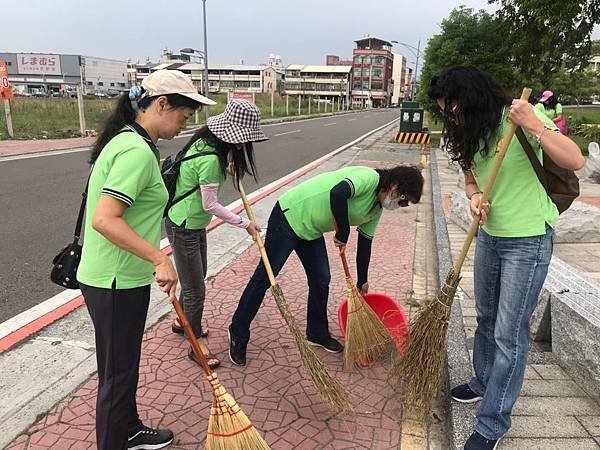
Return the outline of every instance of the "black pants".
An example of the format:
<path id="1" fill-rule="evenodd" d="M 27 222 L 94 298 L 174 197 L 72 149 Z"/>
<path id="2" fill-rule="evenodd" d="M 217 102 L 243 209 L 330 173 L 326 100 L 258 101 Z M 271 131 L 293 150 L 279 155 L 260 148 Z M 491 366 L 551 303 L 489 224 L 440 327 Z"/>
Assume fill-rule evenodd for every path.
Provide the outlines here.
<path id="1" fill-rule="evenodd" d="M 81 285 L 82 292 L 95 329 L 96 352 L 99 382 L 96 409 L 96 433 L 98 450 L 126 450 L 128 433 L 137 431 L 142 425 L 137 412 L 136 399 L 142 340 L 149 303 L 150 293 L 150 285 L 132 289 L 106 289 Z"/>
<path id="2" fill-rule="evenodd" d="M 266 252 L 275 276 L 279 273 L 292 251 L 296 252 L 305 270 L 309 287 L 307 313 L 307 337 L 318 340 L 329 337 L 327 313 L 327 306 L 331 276 L 324 237 L 309 241 L 300 238 L 296 235 L 285 217 L 280 205 L 276 203 L 269 218 L 265 241 Z M 250 326 L 259 309 L 270 283 L 262 259 L 243 293 L 233 317 L 229 331 L 236 340 L 247 343 L 250 338 Z"/>

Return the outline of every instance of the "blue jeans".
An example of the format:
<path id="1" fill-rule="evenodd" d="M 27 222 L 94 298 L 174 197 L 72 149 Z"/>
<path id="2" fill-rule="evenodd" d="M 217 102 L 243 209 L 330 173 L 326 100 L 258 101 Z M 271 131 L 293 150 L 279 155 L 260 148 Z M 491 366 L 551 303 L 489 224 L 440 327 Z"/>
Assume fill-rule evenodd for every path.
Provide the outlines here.
<path id="1" fill-rule="evenodd" d="M 488 439 L 500 439 L 511 427 L 511 411 L 520 393 L 527 361 L 530 331 L 530 318 L 537 304 L 539 295 L 548 271 L 548 267 L 552 256 L 554 231 L 548 227 L 545 235 L 519 238 L 506 238 L 490 236 L 481 228 L 476 239 L 474 284 L 478 327 L 475 333 L 473 361 L 475 376 L 469 383 L 469 387 L 484 398 L 478 411 L 475 430 Z"/>
<path id="2" fill-rule="evenodd" d="M 296 235 L 285 217 L 280 205 L 276 203 L 269 218 L 265 242 L 266 252 L 275 276 L 279 273 L 292 251 L 296 252 L 306 272 L 309 288 L 307 314 L 307 337 L 318 340 L 329 337 L 327 313 L 327 304 L 331 277 L 324 237 L 309 241 L 300 238 Z M 264 265 L 261 260 L 243 293 L 232 319 L 230 330 L 231 335 L 239 342 L 246 343 L 250 340 L 250 326 L 259 309 L 270 283 Z"/>

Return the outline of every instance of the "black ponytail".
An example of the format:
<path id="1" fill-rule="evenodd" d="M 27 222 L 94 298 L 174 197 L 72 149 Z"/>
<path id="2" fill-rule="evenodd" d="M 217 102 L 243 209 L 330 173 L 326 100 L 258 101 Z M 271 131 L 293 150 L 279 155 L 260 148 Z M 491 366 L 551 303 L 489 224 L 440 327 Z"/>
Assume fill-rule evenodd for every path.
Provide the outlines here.
<path id="1" fill-rule="evenodd" d="M 126 125 L 134 124 L 137 112 L 133 108 L 128 91 L 120 96 L 115 110 L 107 120 L 104 125 L 103 130 L 94 144 L 89 161 L 91 165 L 97 160 L 102 150 L 115 135 Z M 199 102 L 178 94 L 167 94 L 165 96 L 170 107 L 175 108 L 187 107 L 196 110 L 202 105 Z M 137 103 L 140 110 L 148 108 L 159 96 L 141 98 Z M 143 93 L 143 87 L 141 92 Z"/>

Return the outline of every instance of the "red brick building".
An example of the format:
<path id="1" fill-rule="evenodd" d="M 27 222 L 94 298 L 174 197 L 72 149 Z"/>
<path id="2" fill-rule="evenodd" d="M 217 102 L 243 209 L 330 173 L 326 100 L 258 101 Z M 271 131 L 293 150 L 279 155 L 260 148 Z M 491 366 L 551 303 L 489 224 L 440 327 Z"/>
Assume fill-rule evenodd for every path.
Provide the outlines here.
<path id="1" fill-rule="evenodd" d="M 352 66 L 352 60 L 342 59 L 339 56 L 335 55 L 327 55 L 326 58 L 326 65 L 329 66 Z"/>
<path id="2" fill-rule="evenodd" d="M 353 75 L 352 100 L 353 104 L 358 105 L 377 107 L 391 106 L 391 98 L 393 90 L 392 74 L 393 70 L 393 55 L 391 51 L 392 43 L 376 38 L 368 36 L 355 42 L 356 46 L 353 52 Z"/>

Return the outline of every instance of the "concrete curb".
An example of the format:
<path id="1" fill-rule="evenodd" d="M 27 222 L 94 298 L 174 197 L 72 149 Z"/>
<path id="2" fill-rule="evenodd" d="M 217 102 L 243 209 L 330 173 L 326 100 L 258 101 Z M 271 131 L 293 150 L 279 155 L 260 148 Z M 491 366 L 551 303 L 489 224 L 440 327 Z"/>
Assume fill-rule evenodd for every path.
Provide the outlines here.
<path id="1" fill-rule="evenodd" d="M 472 377 L 470 356 L 468 350 L 466 334 L 462 318 L 462 311 L 460 301 L 460 287 L 452 307 L 448 335 L 447 369 L 449 386 L 455 386 L 467 382 Z M 441 149 L 431 149 L 431 176 L 432 186 L 435 238 L 438 260 L 438 274 L 440 286 L 444 284 L 446 276 L 451 269 L 453 264 L 445 214 L 443 208 L 443 201 L 437 163 L 437 153 Z M 453 449 L 459 450 L 463 448 L 465 442 L 472 430 L 473 419 L 476 409 L 476 405 L 465 405 L 452 402 L 448 397 L 450 416 L 450 441 Z M 449 392 L 449 388 L 444 391 Z"/>

